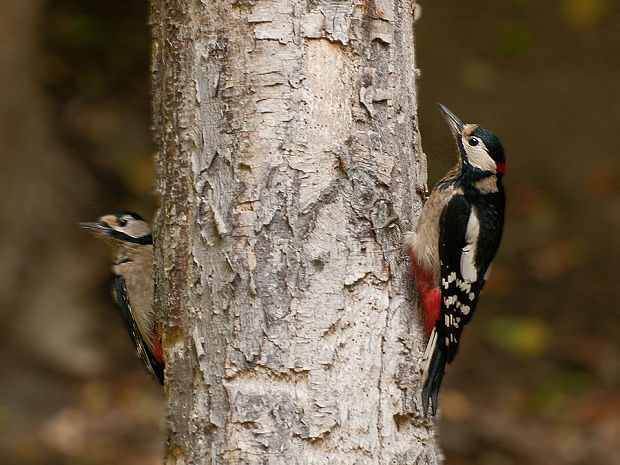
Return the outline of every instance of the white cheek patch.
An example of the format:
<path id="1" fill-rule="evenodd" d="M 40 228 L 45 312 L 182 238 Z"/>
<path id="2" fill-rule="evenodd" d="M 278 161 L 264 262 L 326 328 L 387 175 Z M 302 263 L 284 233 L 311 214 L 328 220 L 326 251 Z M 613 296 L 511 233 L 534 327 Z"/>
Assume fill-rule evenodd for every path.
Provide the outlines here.
<path id="1" fill-rule="evenodd" d="M 472 208 L 468 222 L 465 236 L 466 244 L 462 249 L 460 265 L 461 274 L 466 283 L 474 283 L 477 279 L 477 270 L 475 266 L 475 259 L 477 248 L 477 243 L 480 230 L 480 224 L 475 211 Z"/>
<path id="2" fill-rule="evenodd" d="M 496 163 L 490 156 L 485 145 L 482 141 L 476 146 L 469 145 L 467 139 L 463 139 L 463 145 L 469 161 L 471 165 L 486 171 L 496 172 L 497 168 Z"/>
<path id="3" fill-rule="evenodd" d="M 131 219 L 126 226 L 122 228 L 117 228 L 122 232 L 134 238 L 139 238 L 148 234 L 151 232 L 149 227 L 147 223 L 139 220 Z"/>

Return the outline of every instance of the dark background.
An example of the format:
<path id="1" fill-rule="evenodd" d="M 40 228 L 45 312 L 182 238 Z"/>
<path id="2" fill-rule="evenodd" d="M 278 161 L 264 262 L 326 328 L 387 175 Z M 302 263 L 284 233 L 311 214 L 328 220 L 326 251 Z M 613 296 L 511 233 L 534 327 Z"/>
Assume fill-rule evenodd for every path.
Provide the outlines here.
<path id="1" fill-rule="evenodd" d="M 419 86 L 419 115 L 424 147 L 429 163 L 430 186 L 455 162 L 449 133 L 434 103 L 442 102 L 466 122 L 482 123 L 496 132 L 506 148 L 508 208 L 504 240 L 473 323 L 468 327 L 457 360 L 448 370 L 443 388 L 441 434 L 448 465 L 575 464 L 620 464 L 619 258 L 620 254 L 620 87 L 620 4 L 611 0 L 520 0 L 428 1 L 422 3 L 423 13 L 416 30 L 418 65 L 423 71 Z M 144 465 L 161 463 L 163 396 L 138 363 L 122 323 L 109 299 L 107 255 L 101 245 L 75 225 L 117 209 L 132 209 L 150 218 L 156 206 L 152 191 L 154 145 L 150 133 L 148 12 L 146 1 L 22 0 L 0 4 L 0 186 L 3 202 L 0 218 L 0 322 L 3 362 L 0 366 L 0 461 L 4 464 L 94 464 Z"/>

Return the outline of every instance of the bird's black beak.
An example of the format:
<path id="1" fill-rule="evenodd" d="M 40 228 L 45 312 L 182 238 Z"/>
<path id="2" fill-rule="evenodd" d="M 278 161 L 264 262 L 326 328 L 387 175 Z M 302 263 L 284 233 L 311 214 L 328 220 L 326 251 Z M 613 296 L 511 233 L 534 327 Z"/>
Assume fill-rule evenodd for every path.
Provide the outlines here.
<path id="1" fill-rule="evenodd" d="M 102 222 L 86 222 L 78 223 L 81 228 L 82 228 L 100 235 L 106 236 L 110 235 L 112 229 L 106 222 L 100 221 Z"/>
<path id="2" fill-rule="evenodd" d="M 443 105 L 439 103 L 438 105 L 444 117 L 448 123 L 453 133 L 457 137 L 461 135 L 464 126 L 462 122 L 447 108 Z"/>

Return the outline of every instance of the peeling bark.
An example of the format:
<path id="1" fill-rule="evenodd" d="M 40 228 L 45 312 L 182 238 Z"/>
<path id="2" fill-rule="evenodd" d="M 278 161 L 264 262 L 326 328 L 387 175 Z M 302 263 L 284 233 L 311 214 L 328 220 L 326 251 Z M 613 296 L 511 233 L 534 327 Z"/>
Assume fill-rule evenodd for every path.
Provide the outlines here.
<path id="1" fill-rule="evenodd" d="M 433 425 L 422 416 L 418 397 L 418 370 L 425 339 L 400 241 L 401 228 L 410 229 L 422 205 L 419 193 L 425 190 L 426 168 L 417 130 L 413 34 L 414 2 L 386 0 L 364 2 L 271 0 L 261 1 L 152 0 L 154 105 L 155 130 L 159 141 L 158 190 L 162 198 L 156 233 L 156 302 L 161 313 L 167 362 L 168 428 L 167 464 L 229 463 L 312 464 L 436 464 Z"/>

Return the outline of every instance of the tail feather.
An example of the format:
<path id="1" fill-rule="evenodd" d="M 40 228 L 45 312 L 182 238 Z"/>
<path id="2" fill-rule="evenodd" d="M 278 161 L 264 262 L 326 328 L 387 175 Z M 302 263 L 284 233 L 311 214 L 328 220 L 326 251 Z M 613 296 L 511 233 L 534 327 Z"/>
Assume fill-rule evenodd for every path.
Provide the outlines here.
<path id="1" fill-rule="evenodd" d="M 431 414 L 435 416 L 438 404 L 438 396 L 441 383 L 444 373 L 447 360 L 447 356 L 444 344 L 441 343 L 437 344 L 437 334 L 435 328 L 431 335 L 425 354 L 426 359 L 424 367 L 423 377 L 422 402 L 425 416 L 428 416 L 429 401 L 431 405 Z M 432 351 L 432 355 L 429 361 L 428 356 Z"/>

